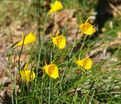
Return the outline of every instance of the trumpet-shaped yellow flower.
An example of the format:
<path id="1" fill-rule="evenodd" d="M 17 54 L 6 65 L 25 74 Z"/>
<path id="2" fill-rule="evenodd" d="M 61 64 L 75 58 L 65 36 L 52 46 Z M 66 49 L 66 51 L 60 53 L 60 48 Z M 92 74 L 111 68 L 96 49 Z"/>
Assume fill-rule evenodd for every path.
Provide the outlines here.
<path id="1" fill-rule="evenodd" d="M 28 68 L 28 64 L 27 63 L 24 67 L 24 69 L 20 69 L 20 73 L 21 77 L 25 82 L 29 82 L 35 79 L 35 75 L 36 76 L 33 70 L 29 70 Z"/>
<path id="2" fill-rule="evenodd" d="M 51 8 L 48 13 L 49 14 L 51 14 L 52 13 L 60 10 L 63 9 L 63 6 L 61 2 L 57 0 L 52 4 L 51 3 Z"/>
<path id="3" fill-rule="evenodd" d="M 22 46 L 22 44 L 25 45 L 32 43 L 36 41 L 36 38 L 35 33 L 34 35 L 31 31 L 27 36 L 24 37 L 26 38 L 22 37 L 22 40 L 17 43 L 14 47 L 18 46 Z"/>
<path id="4" fill-rule="evenodd" d="M 89 17 L 84 24 L 83 22 L 80 26 L 80 28 L 82 32 L 83 33 L 87 35 L 93 35 L 96 31 L 96 29 L 92 24 L 88 23 Z"/>
<path id="5" fill-rule="evenodd" d="M 59 37 L 57 32 L 56 37 L 52 37 L 52 41 L 54 45 L 55 45 L 59 48 L 61 49 L 65 48 L 66 44 L 66 39 L 63 35 L 59 35 Z"/>
<path id="6" fill-rule="evenodd" d="M 52 78 L 57 79 L 55 78 L 59 77 L 58 71 L 58 67 L 54 64 L 48 64 L 50 65 L 45 65 L 44 68 L 45 72 Z"/>
<path id="7" fill-rule="evenodd" d="M 82 67 L 87 70 L 91 69 L 92 65 L 92 63 L 93 63 L 91 58 L 85 58 L 81 60 L 80 59 L 75 62 L 76 64 Z"/>

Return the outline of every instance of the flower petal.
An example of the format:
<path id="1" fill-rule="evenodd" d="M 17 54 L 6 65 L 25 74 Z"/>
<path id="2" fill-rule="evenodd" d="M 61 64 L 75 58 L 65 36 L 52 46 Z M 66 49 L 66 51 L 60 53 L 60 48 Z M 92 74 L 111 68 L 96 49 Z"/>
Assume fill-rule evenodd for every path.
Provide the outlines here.
<path id="1" fill-rule="evenodd" d="M 57 66 L 55 64 L 51 64 L 49 65 L 45 65 L 44 68 L 46 73 L 51 77 L 55 79 L 58 77 L 59 77 L 58 70 Z"/>
<path id="2" fill-rule="evenodd" d="M 57 0 L 53 3 L 55 4 L 51 4 L 51 8 L 48 13 L 49 14 L 51 14 L 52 13 L 60 10 L 63 9 L 63 6 L 61 2 Z"/>
<path id="3" fill-rule="evenodd" d="M 22 79 L 27 82 L 31 81 L 35 79 L 35 75 L 34 71 L 30 70 L 20 70 L 20 74 Z"/>
<path id="4" fill-rule="evenodd" d="M 66 38 L 62 35 L 58 35 L 60 36 L 53 37 L 52 40 L 53 44 L 57 46 L 57 47 L 61 49 L 65 48 L 66 44 Z"/>
<path id="5" fill-rule="evenodd" d="M 83 24 L 80 25 L 80 28 L 82 32 L 83 33 L 87 35 L 93 35 L 96 31 L 96 29 L 92 24 L 88 23 L 89 18 L 88 20 L 87 18 L 87 21 Z"/>
<path id="6" fill-rule="evenodd" d="M 81 60 L 80 59 L 75 62 L 76 64 L 84 68 L 85 69 L 89 70 L 89 68 L 90 70 L 92 66 L 92 62 L 91 58 L 85 58 Z"/>
<path id="7" fill-rule="evenodd" d="M 36 38 L 35 33 L 34 35 L 31 31 L 27 36 L 15 45 L 14 47 L 18 46 L 22 46 L 22 44 L 25 45 L 29 44 L 36 41 Z M 24 43 L 23 44 L 23 42 L 24 42 Z"/>

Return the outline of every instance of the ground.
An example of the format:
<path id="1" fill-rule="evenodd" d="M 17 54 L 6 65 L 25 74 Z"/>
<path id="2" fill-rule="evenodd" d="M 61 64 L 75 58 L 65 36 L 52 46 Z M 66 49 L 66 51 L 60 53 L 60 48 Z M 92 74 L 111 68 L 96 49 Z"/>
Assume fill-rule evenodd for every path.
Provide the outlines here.
<path id="1" fill-rule="evenodd" d="M 26 35 L 27 34 L 32 31 L 37 35 L 39 34 L 45 37 L 46 42 L 51 38 L 51 34 L 55 34 L 58 30 L 63 33 L 66 31 L 67 40 L 67 48 L 74 44 L 75 37 L 77 37 L 77 40 L 81 42 L 75 45 L 72 51 L 72 55 L 78 52 L 83 41 L 83 35 L 78 34 L 78 27 L 82 20 L 84 22 L 90 15 L 91 17 L 90 22 L 94 24 L 97 28 L 97 32 L 91 37 L 87 37 L 86 41 L 84 45 L 84 49 L 82 52 L 83 56 L 90 56 L 94 61 L 93 65 L 93 70 L 88 72 L 83 75 L 88 77 L 87 79 L 83 78 L 84 79 L 80 81 L 78 73 L 80 73 L 79 69 L 75 72 L 72 70 L 70 71 L 76 73 L 76 76 L 71 73 L 67 72 L 69 74 L 65 76 L 64 83 L 67 83 L 63 88 L 63 96 L 59 99 L 63 99 L 62 103 L 73 103 L 68 100 L 73 99 L 73 101 L 78 102 L 81 100 L 83 104 L 87 104 L 87 103 L 91 102 L 95 104 L 103 103 L 112 104 L 121 104 L 121 75 L 120 77 L 121 71 L 121 48 L 120 50 L 121 44 L 121 11 L 120 13 L 121 8 L 120 1 L 116 0 L 114 1 L 108 0 L 110 1 L 102 0 L 88 0 L 90 1 L 82 0 L 61 0 L 64 6 L 64 10 L 56 14 L 49 16 L 47 21 L 46 16 L 47 12 L 50 8 L 50 0 L 40 0 L 40 4 L 34 0 L 1 0 L 0 11 L 0 71 L 0 102 L 3 102 L 3 104 L 10 104 L 6 100 L 11 101 L 11 95 L 14 91 L 14 87 L 17 91 L 22 90 L 20 87 L 21 83 L 13 87 L 14 80 L 19 80 L 19 76 L 17 64 L 19 57 L 16 48 L 13 53 L 10 48 L 22 38 L 22 34 Z M 26 48 L 21 56 L 20 62 L 22 67 L 25 62 L 35 60 L 34 55 L 29 58 L 28 52 L 26 51 L 30 49 L 26 47 Z M 61 59 L 57 62 L 57 64 L 68 57 L 59 58 Z M 18 95 L 18 102 L 23 97 L 19 94 Z M 48 53 L 41 53 L 47 55 L 51 55 Z M 45 104 L 47 103 L 47 100 L 43 100 Z M 69 67 L 69 63 L 68 65 L 63 67 Z M 77 93 L 77 96 L 80 98 L 75 98 Z M 40 62 L 41 65 L 45 62 Z M 65 53 L 68 51 L 66 49 Z M 72 95 L 75 95 L 73 98 Z M 57 58 L 59 57 L 57 54 Z M 71 82 L 75 82 L 74 84 Z M 48 95 L 46 95 L 46 93 L 44 97 Z M 71 68 L 74 69 L 74 67 Z"/>

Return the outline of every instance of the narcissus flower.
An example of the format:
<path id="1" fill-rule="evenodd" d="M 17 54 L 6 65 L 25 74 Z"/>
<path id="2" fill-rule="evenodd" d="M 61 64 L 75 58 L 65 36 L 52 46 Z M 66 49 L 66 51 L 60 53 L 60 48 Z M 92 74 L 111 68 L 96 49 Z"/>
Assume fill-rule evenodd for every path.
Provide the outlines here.
<path id="1" fill-rule="evenodd" d="M 33 70 L 29 70 L 28 68 L 28 64 L 26 64 L 23 69 L 20 69 L 20 73 L 21 77 L 25 82 L 29 82 L 35 79 L 35 75 L 36 76 Z"/>
<path id="2" fill-rule="evenodd" d="M 25 35 L 25 39 L 23 36 L 21 42 L 20 40 L 17 44 L 16 43 L 14 47 L 18 46 L 22 46 L 22 44 L 25 45 L 32 43 L 36 41 L 36 38 L 35 33 L 34 35 L 31 31 L 26 37 Z"/>
<path id="3" fill-rule="evenodd" d="M 59 77 L 58 71 L 58 67 L 54 64 L 48 64 L 50 65 L 45 65 L 44 68 L 45 72 L 52 78 L 57 79 L 55 78 Z"/>
<path id="4" fill-rule="evenodd" d="M 93 63 L 91 58 L 85 58 L 81 60 L 79 59 L 78 61 L 77 59 L 75 63 L 81 67 L 82 67 L 87 70 L 91 69 L 92 65 L 92 63 Z"/>
<path id="5" fill-rule="evenodd" d="M 96 31 L 96 29 L 92 24 L 88 23 L 89 17 L 84 24 L 83 22 L 80 26 L 81 32 L 87 35 L 93 35 Z"/>
<path id="6" fill-rule="evenodd" d="M 52 13 L 60 10 L 64 8 L 63 7 L 62 3 L 58 0 L 56 0 L 52 5 L 51 3 L 51 8 L 48 13 L 49 14 L 51 14 Z"/>
<path id="7" fill-rule="evenodd" d="M 57 32 L 56 37 L 52 37 L 52 41 L 54 45 L 55 45 L 59 48 L 61 49 L 65 48 L 66 44 L 66 39 L 63 35 L 59 35 L 59 37 Z"/>

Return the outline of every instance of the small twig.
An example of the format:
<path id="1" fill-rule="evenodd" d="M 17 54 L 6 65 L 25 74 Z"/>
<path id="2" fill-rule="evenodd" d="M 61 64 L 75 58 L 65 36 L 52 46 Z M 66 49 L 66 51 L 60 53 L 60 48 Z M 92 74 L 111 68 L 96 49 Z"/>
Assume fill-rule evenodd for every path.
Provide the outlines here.
<path id="1" fill-rule="evenodd" d="M 18 62 L 18 69 L 20 69 L 20 60 L 23 49 L 25 37 L 24 35 L 23 40 L 20 52 Z"/>
<path id="2" fill-rule="evenodd" d="M 112 4 L 111 3 L 109 4 L 112 9 L 121 16 L 121 12 Z"/>
<path id="3" fill-rule="evenodd" d="M 95 55 L 95 54 L 99 52 L 103 52 L 105 48 L 105 44 L 101 44 L 103 45 L 100 45 L 100 47 L 97 47 L 92 50 L 94 51 L 91 51 L 89 55 L 90 57 Z M 109 43 L 107 47 L 106 46 L 107 50 L 109 47 L 114 48 L 118 48 L 121 44 L 121 40 L 119 38 L 117 41 L 117 39 L 114 41 Z"/>
<path id="4" fill-rule="evenodd" d="M 10 32 L 10 37 L 12 45 L 14 44 L 12 36 L 10 27 L 8 27 L 8 28 Z"/>

